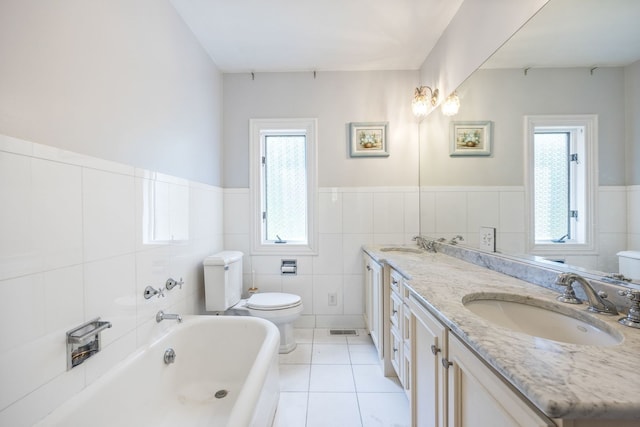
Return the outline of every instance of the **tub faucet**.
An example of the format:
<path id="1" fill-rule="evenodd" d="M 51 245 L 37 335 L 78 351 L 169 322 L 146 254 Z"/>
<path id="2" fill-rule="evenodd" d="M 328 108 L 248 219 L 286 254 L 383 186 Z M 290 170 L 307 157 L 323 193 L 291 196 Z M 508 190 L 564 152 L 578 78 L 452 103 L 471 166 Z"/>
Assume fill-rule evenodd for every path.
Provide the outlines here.
<path id="1" fill-rule="evenodd" d="M 588 299 L 589 305 L 588 311 L 605 314 L 617 315 L 618 311 L 613 303 L 607 299 L 607 295 L 602 291 L 596 292 L 587 280 L 578 274 L 572 273 L 561 273 L 556 278 L 555 285 L 564 286 L 565 290 L 563 294 L 557 297 L 557 301 L 574 304 L 579 304 L 582 302 L 576 296 L 572 286 L 573 282 L 578 282 L 582 287 Z"/>
<path id="2" fill-rule="evenodd" d="M 160 310 L 156 315 L 156 320 L 158 323 L 166 319 L 174 319 L 178 321 L 178 322 L 182 322 L 182 317 L 178 314 L 168 314 L 163 312 L 165 311 Z"/>

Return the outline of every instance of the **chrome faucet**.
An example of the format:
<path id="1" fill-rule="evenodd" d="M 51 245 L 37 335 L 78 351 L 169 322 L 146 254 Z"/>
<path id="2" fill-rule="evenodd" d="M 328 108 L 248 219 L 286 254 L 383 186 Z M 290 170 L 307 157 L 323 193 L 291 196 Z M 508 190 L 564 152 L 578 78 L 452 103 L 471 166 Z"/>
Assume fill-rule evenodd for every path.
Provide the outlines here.
<path id="1" fill-rule="evenodd" d="M 412 240 L 416 241 L 418 246 L 421 248 L 430 252 L 436 252 L 436 246 L 435 248 L 436 243 L 435 241 L 426 239 L 420 235 L 416 236 L 412 239 Z"/>
<path id="2" fill-rule="evenodd" d="M 178 322 L 182 322 L 182 317 L 178 314 L 168 314 L 163 312 L 165 311 L 160 310 L 156 315 L 156 320 L 159 324 L 162 320 L 169 320 L 174 319 L 178 321 Z"/>
<path id="3" fill-rule="evenodd" d="M 464 241 L 464 240 L 463 236 L 459 235 L 457 235 L 451 239 L 449 243 L 449 244 L 454 245 L 455 245 L 460 241 Z"/>
<path id="4" fill-rule="evenodd" d="M 564 293 L 556 298 L 559 301 L 572 304 L 580 304 L 582 301 L 576 296 L 572 286 L 574 282 L 578 282 L 582 287 L 587 297 L 589 304 L 588 310 L 598 313 L 606 314 L 617 315 L 618 311 L 613 303 L 607 299 L 607 295 L 604 291 L 596 292 L 588 281 L 580 275 L 573 273 L 559 273 L 554 284 L 565 287 Z"/>

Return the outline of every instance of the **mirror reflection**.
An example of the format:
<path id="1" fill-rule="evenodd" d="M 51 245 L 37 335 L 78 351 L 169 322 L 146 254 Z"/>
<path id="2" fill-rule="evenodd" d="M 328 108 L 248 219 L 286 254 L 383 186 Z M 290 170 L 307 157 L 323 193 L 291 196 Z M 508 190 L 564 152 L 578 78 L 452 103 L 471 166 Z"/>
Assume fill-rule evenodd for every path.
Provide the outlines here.
<path id="1" fill-rule="evenodd" d="M 640 257 L 640 163 L 640 28 L 635 21 L 640 17 L 640 2 L 629 0 L 598 1 L 592 0 L 550 0 L 547 5 L 456 90 L 461 103 L 458 114 L 448 118 L 437 108 L 420 124 L 420 214 L 421 234 L 436 237 L 464 236 L 464 244 L 478 248 L 494 228 L 497 252 L 522 256 L 536 256 L 605 274 L 620 272 L 620 252 L 626 252 L 623 263 L 633 259 L 635 250 Z M 549 132 L 571 128 L 580 136 L 580 126 L 568 126 L 589 118 L 593 137 L 583 142 L 583 149 L 562 151 L 568 169 L 577 164 L 583 168 L 583 177 L 551 181 L 547 196 L 550 205 L 561 203 L 562 216 L 556 221 L 565 232 L 547 236 L 545 242 L 536 241 L 535 223 L 552 208 L 539 206 L 536 216 L 534 192 L 536 171 L 543 167 L 534 161 L 532 138 L 536 132 L 534 123 L 544 123 L 538 127 Z M 491 122 L 490 154 L 481 156 L 469 151 L 462 156 L 453 131 L 459 123 L 480 123 Z M 640 273 L 624 270 L 626 276 L 640 281 Z"/>

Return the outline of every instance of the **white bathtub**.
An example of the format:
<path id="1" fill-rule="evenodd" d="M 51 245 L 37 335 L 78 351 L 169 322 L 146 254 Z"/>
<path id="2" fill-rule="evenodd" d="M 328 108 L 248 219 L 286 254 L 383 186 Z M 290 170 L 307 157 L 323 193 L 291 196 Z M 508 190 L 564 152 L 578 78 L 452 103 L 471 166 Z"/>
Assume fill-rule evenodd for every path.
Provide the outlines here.
<path id="1" fill-rule="evenodd" d="M 271 427 L 279 397 L 278 346 L 279 334 L 277 327 L 266 320 L 244 316 L 184 316 L 183 322 L 179 324 L 174 320 L 162 321 L 173 324 L 165 335 L 129 357 L 41 421 L 38 426 L 192 426 Z M 173 348 L 176 354 L 175 363 L 164 364 L 164 353 L 169 348 Z M 225 398 L 216 398 L 215 393 L 220 390 L 229 391 Z"/>

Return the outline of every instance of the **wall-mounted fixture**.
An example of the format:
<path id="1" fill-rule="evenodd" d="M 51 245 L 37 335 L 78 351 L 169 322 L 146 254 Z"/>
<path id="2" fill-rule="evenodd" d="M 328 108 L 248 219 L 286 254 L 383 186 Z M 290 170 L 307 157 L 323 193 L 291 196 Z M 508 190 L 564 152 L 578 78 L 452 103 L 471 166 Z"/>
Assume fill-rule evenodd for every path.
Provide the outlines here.
<path id="1" fill-rule="evenodd" d="M 458 96 L 455 91 L 445 99 L 442 105 L 442 113 L 447 116 L 452 116 L 457 114 L 460 106 L 460 101 Z"/>
<path id="2" fill-rule="evenodd" d="M 295 259 L 287 259 L 289 260 L 282 259 L 281 262 L 281 275 L 296 275 L 297 273 L 297 260 Z"/>
<path id="3" fill-rule="evenodd" d="M 165 285 L 166 286 L 166 290 L 170 290 L 174 288 L 175 286 L 179 286 L 181 290 L 184 283 L 182 278 L 180 278 L 178 282 L 174 279 L 172 278 L 168 278 Z"/>
<path id="4" fill-rule="evenodd" d="M 100 339 L 101 337 L 100 333 L 104 330 L 112 327 L 111 322 L 103 321 L 98 317 L 87 322 L 71 330 L 66 332 L 67 360 L 67 370 L 69 370 L 85 361 L 85 360 L 99 352 L 101 349 Z"/>
<path id="5" fill-rule="evenodd" d="M 439 95 L 439 91 L 437 88 L 433 89 L 427 86 L 420 86 L 415 89 L 414 96 L 412 103 L 412 108 L 413 112 L 416 117 L 422 117 L 426 116 L 428 109 L 430 103 L 433 107 L 437 104 Z M 427 95 L 427 90 L 429 91 L 429 95 Z"/>

